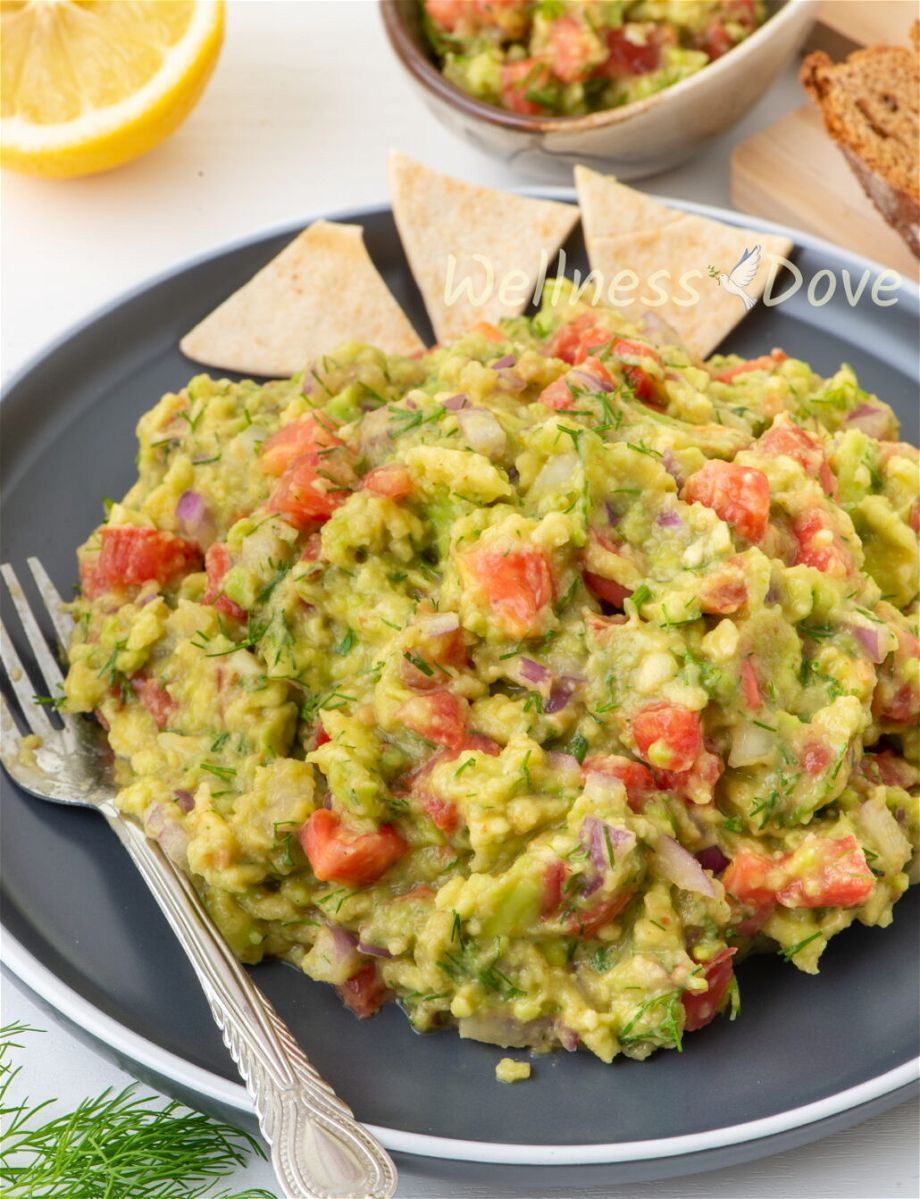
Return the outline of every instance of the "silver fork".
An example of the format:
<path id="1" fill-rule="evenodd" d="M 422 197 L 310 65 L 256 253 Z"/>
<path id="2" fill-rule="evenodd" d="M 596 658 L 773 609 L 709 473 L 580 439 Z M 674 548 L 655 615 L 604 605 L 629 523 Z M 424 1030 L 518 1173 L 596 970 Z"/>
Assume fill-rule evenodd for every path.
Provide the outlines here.
<path id="1" fill-rule="evenodd" d="M 252 1099 L 264 1137 L 269 1144 L 274 1171 L 288 1199 L 390 1199 L 396 1188 L 396 1170 L 385 1150 L 309 1063 L 287 1026 L 229 950 L 188 878 L 141 829 L 116 809 L 107 748 L 93 722 L 58 712 L 62 727 L 56 726 L 47 708 L 36 703 L 33 685 L 5 628 L 1 628 L 0 649 L 9 687 L 16 697 L 25 727 L 40 740 L 33 751 L 24 750 L 11 703 L 0 693 L 0 758 L 8 774 L 22 789 L 39 798 L 94 808 L 106 818 L 142 875 L 193 966 L 230 1053 Z M 48 695 L 63 682 L 63 675 L 11 566 L 0 567 Z M 48 574 L 36 558 L 28 558 L 28 566 L 61 646 L 67 644 L 73 624 Z"/>

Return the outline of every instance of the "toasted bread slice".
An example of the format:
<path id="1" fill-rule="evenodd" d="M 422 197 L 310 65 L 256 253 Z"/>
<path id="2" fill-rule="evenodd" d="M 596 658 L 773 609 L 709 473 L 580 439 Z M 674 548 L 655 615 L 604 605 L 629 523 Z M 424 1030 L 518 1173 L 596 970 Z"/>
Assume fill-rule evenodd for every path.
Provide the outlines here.
<path id="1" fill-rule="evenodd" d="M 915 255 L 920 256 L 920 145 L 918 49 L 920 23 L 915 22 L 911 31 L 913 47 L 876 46 L 854 52 L 843 63 L 835 64 L 821 51 L 805 58 L 800 75 L 803 85 L 822 110 L 825 126 L 844 154 L 858 180 L 885 220 L 899 232 Z"/>

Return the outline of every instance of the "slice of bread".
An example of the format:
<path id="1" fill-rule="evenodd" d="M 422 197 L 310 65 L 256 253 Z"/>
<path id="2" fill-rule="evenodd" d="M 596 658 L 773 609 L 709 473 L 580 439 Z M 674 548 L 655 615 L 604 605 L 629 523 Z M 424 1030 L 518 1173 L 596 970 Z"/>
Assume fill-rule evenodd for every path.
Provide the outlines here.
<path id="1" fill-rule="evenodd" d="M 920 23 L 915 22 L 910 33 L 914 48 L 877 46 L 855 51 L 842 63 L 835 64 L 822 52 L 812 53 L 804 59 L 800 78 L 806 90 L 820 106 L 827 131 L 841 149 L 864 190 L 888 223 L 898 231 L 915 255 L 920 257 L 920 176 L 917 157 L 920 150 L 918 47 Z"/>

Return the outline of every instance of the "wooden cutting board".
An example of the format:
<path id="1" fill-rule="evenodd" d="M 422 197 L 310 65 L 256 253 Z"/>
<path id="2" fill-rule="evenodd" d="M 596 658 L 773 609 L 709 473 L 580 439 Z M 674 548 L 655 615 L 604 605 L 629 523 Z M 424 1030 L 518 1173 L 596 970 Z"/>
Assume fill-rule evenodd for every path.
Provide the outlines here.
<path id="1" fill-rule="evenodd" d="M 898 234 L 886 223 L 864 192 L 839 149 L 825 131 L 819 110 L 808 103 L 734 147 L 731 162 L 731 196 L 733 204 L 740 210 L 808 231 L 896 270 L 915 281 L 918 276 L 918 261 Z"/>

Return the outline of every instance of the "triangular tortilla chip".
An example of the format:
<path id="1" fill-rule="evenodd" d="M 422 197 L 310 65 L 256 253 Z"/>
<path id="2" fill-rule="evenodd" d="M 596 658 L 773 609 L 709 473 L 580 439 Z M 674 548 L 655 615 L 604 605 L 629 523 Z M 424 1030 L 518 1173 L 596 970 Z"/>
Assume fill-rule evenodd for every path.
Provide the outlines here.
<path id="1" fill-rule="evenodd" d="M 621 184 L 612 176 L 606 176 L 577 164 L 574 174 L 586 245 L 590 259 L 593 245 L 598 239 L 630 233 L 637 233 L 659 228 L 680 218 L 683 214 L 640 192 Z"/>
<path id="2" fill-rule="evenodd" d="M 180 348 L 187 357 L 212 367 L 273 378 L 288 377 L 304 368 L 309 359 L 331 350 L 344 341 L 358 341 L 374 345 L 387 352 L 408 355 L 425 348 L 377 271 L 365 249 L 361 226 L 320 221 L 301 232 L 282 252 L 181 339 Z"/>
<path id="3" fill-rule="evenodd" d="M 684 215 L 658 229 L 596 239 L 590 265 L 603 276 L 606 296 L 619 272 L 634 271 L 641 284 L 629 291 L 621 274 L 615 293 L 617 310 L 631 320 L 638 320 L 644 311 L 654 311 L 674 328 L 690 351 L 702 357 L 708 356 L 761 296 L 772 267 L 771 256 L 788 256 L 793 244 L 785 237 L 739 228 L 693 215 Z M 742 256 L 759 246 L 759 258 L 753 278 L 741 288 L 729 278 L 737 266 L 735 280 L 742 279 L 754 269 L 756 252 L 741 262 Z M 722 276 L 718 280 L 709 274 L 710 265 Z"/>
<path id="4" fill-rule="evenodd" d="M 393 213 L 407 257 L 439 341 L 446 342 L 462 335 L 478 322 L 494 322 L 501 317 L 519 315 L 528 306 L 540 276 L 551 268 L 557 250 L 579 219 L 578 209 L 571 205 L 523 197 L 464 182 L 436 172 L 395 151 L 390 158 L 390 179 Z"/>

